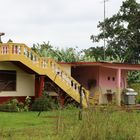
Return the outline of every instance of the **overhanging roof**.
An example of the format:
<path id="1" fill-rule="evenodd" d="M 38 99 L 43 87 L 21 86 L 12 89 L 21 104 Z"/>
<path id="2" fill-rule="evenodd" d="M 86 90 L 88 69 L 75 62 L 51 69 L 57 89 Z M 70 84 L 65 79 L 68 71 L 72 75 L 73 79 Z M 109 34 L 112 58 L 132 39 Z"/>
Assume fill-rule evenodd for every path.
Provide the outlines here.
<path id="1" fill-rule="evenodd" d="M 123 63 L 109 62 L 59 62 L 59 64 L 61 64 L 73 66 L 77 67 L 88 66 L 95 66 L 106 67 L 115 69 L 119 69 L 120 67 L 120 69 L 133 70 L 140 70 L 140 64 L 133 64 Z"/>

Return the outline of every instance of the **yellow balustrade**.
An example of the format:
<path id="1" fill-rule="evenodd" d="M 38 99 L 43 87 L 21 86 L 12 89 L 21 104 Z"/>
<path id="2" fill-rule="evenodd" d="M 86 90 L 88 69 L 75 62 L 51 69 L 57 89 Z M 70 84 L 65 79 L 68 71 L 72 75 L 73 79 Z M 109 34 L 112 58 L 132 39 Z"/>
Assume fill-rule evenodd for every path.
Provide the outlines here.
<path id="1" fill-rule="evenodd" d="M 73 77 L 69 76 L 66 72 L 55 60 L 51 58 L 41 57 L 37 54 L 30 48 L 25 45 L 26 44 L 16 43 L 3 43 L 1 44 L 0 45 L 0 61 L 19 61 L 37 73 L 41 75 L 46 75 L 53 81 L 70 96 L 78 102 L 80 102 L 79 89 L 80 85 L 81 86 Z M 88 103 L 89 91 L 82 87 L 83 106 L 86 107 L 88 106 Z"/>

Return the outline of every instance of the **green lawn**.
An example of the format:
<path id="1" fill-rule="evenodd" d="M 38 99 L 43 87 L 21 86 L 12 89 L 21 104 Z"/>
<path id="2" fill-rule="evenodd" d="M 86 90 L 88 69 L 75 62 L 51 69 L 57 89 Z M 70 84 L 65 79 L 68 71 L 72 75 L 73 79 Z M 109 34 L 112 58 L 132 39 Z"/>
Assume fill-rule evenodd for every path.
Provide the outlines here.
<path id="1" fill-rule="evenodd" d="M 16 113 L 0 112 L 0 140 L 24 140 L 42 140 L 56 139 L 61 139 L 60 133 L 61 134 L 62 132 L 63 122 L 66 122 L 67 126 L 72 124 L 75 123 L 78 117 L 77 110 L 70 111 L 64 110 L 66 111 L 54 111 L 42 112 L 40 116 L 38 118 L 38 112 L 28 112 Z"/>
<path id="2" fill-rule="evenodd" d="M 110 109 L 102 111 L 96 110 L 84 111 L 83 114 L 83 119 L 82 121 L 78 120 L 78 115 L 79 111 L 78 109 L 75 109 L 71 110 L 66 110 L 54 111 L 42 112 L 40 116 L 39 117 L 37 116 L 38 112 L 32 112 L 12 113 L 0 112 L 0 140 L 95 140 L 132 140 L 140 140 L 140 112 L 125 112 L 123 111 L 115 112 Z"/>

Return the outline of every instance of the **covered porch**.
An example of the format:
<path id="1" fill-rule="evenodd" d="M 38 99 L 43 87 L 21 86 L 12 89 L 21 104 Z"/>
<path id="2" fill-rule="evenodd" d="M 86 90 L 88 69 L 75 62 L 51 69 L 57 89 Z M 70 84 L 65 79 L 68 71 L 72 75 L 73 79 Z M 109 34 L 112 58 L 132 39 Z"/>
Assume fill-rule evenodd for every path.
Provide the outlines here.
<path id="1" fill-rule="evenodd" d="M 71 66 L 71 76 L 74 78 L 86 88 L 90 91 L 90 96 L 93 97 L 98 95 L 99 100 L 99 104 L 103 104 L 114 103 L 120 106 L 121 104 L 121 98 L 122 90 L 128 87 L 127 78 L 128 71 L 139 71 L 140 69 L 140 65 L 127 64 L 115 63 L 106 63 L 96 62 L 98 63 L 92 62 L 78 62 L 80 63 L 75 62 L 70 64 Z"/>

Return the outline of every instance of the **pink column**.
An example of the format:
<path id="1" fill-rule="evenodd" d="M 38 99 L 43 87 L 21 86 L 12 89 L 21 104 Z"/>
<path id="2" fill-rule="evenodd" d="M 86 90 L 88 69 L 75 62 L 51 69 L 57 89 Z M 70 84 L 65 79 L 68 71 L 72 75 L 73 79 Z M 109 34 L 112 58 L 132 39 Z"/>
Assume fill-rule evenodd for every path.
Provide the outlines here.
<path id="1" fill-rule="evenodd" d="M 121 103 L 121 69 L 119 69 L 121 68 L 117 69 L 117 77 L 116 75 L 117 79 L 117 84 L 116 82 L 117 86 L 117 92 L 116 97 L 117 101 L 116 99 L 117 103 L 117 105 L 119 105 L 120 107 Z"/>

